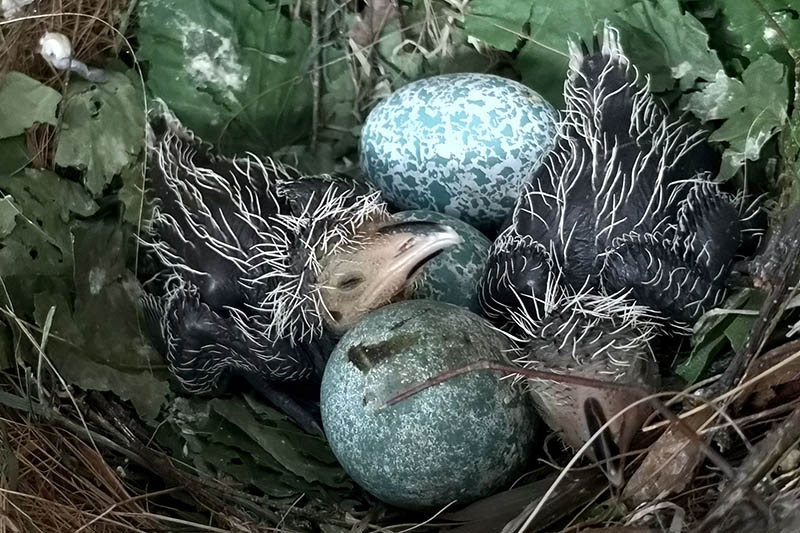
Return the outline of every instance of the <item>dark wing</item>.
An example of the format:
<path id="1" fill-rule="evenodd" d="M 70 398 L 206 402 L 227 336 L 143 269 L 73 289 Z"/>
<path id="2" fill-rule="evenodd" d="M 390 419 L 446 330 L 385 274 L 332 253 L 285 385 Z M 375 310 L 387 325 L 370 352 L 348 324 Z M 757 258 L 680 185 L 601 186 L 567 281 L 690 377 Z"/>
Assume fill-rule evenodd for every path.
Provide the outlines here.
<path id="1" fill-rule="evenodd" d="M 155 139 L 151 146 L 148 197 L 154 204 L 154 213 L 150 228 L 150 238 L 146 240 L 166 268 L 174 270 L 199 289 L 203 301 L 215 309 L 240 306 L 246 301 L 246 288 L 238 281 L 249 270 L 253 247 L 263 240 L 261 235 L 270 231 L 268 218 L 285 208 L 276 194 L 277 179 L 292 176 L 295 172 L 272 161 L 251 157 L 230 160 L 214 156 L 205 145 L 180 127 L 162 119 L 155 125 Z"/>

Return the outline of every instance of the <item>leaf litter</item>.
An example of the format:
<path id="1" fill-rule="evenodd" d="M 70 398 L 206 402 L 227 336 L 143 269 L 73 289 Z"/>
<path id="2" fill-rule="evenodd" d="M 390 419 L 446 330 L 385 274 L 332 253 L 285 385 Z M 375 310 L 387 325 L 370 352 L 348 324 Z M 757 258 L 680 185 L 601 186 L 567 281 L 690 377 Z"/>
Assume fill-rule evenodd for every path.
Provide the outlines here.
<path id="1" fill-rule="evenodd" d="M 706 123 L 725 159 L 720 177 L 738 185 L 751 168 L 775 169 L 756 189 L 785 206 L 800 200 L 800 127 L 791 100 L 794 66 L 785 42 L 799 43 L 798 9 L 787 0 L 725 2 L 712 0 L 506 1 L 411 0 L 407 2 L 369 2 L 361 13 L 354 3 L 200 1 L 184 5 L 158 0 L 104 2 L 62 3 L 65 10 L 97 13 L 137 41 L 133 51 L 107 27 L 91 19 L 62 15 L 47 22 L 65 24 L 79 59 L 106 67 L 111 74 L 109 83 L 97 84 L 55 76 L 28 51 L 41 23 L 25 17 L 0 27 L 8 47 L 0 59 L 0 295 L 5 323 L 0 323 L 0 366 L 14 371 L 3 374 L 0 403 L 39 417 L 27 434 L 28 444 L 46 442 L 54 425 L 97 443 L 109 438 L 100 461 L 108 477 L 125 476 L 147 498 L 151 481 L 176 491 L 169 503 L 152 496 L 159 512 L 141 515 L 161 524 L 213 523 L 221 527 L 255 531 L 259 521 L 302 529 L 314 523 L 330 531 L 400 524 L 408 520 L 427 530 L 441 526 L 385 509 L 355 488 L 337 465 L 324 442 L 300 433 L 285 417 L 251 396 L 185 399 L 172 393 L 162 361 L 141 336 L 135 303 L 139 292 L 134 235 L 140 223 L 143 153 L 144 93 L 164 99 L 187 125 L 229 152 L 276 153 L 309 172 L 354 171 L 360 123 L 380 98 L 416 78 L 452 71 L 492 72 L 521 79 L 559 106 L 566 68 L 566 37 L 577 34 L 587 39 L 605 17 L 620 27 L 622 42 L 654 91 Z M 561 525 L 608 525 L 657 525 L 713 504 L 720 479 L 691 442 L 669 433 L 656 443 L 635 476 L 650 493 L 629 484 L 629 504 L 643 503 L 637 514 L 589 490 L 583 500 L 555 494 L 553 506 L 575 510 Z M 744 350 L 761 302 L 751 292 L 733 293 L 729 313 L 710 317 L 675 370 L 675 382 L 682 385 L 714 377 L 734 353 Z M 743 430 L 753 439 L 769 430 L 757 413 L 796 400 L 797 374 L 790 371 L 777 373 L 741 411 Z M 36 377 L 37 356 L 27 337 L 48 334 L 47 353 L 69 388 L 64 391 L 48 372 Z M 310 147 L 314 93 L 310 74 L 316 52 L 322 72 L 321 110 L 316 147 Z M 494 496 L 495 501 L 518 502 L 502 515 L 519 525 L 527 521 L 524 509 L 536 491 L 522 498 Z M 676 453 L 695 457 L 655 483 L 648 464 L 659 470 Z M 770 476 L 766 485 L 791 496 L 798 477 Z M 309 10 L 315 4 L 321 11 L 321 34 L 312 37 Z M 88 425 L 82 424 L 64 395 L 74 396 Z M 146 85 L 143 89 L 130 57 L 142 62 Z M 780 328 L 770 337 L 773 350 L 786 341 Z M 117 403 L 113 414 L 97 399 L 109 397 Z M 694 498 L 689 495 L 703 483 L 713 488 Z M 451 524 L 470 530 L 464 513 Z M 544 467 L 533 477 L 542 481 L 552 474 Z M 20 483 L 11 460 L 5 473 Z M 493 512 L 482 509 L 480 531 Z M 194 487 L 181 497 L 177 486 Z M 31 387 L 48 393 L 31 396 Z"/>

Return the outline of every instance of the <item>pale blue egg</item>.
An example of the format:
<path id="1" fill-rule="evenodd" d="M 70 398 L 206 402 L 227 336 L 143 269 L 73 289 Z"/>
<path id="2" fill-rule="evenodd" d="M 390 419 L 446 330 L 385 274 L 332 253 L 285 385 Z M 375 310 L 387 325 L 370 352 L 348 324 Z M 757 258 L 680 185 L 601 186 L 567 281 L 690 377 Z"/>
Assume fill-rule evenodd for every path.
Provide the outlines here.
<path id="1" fill-rule="evenodd" d="M 480 360 L 506 361 L 505 352 L 512 347 L 507 337 L 490 327 L 484 319 L 465 309 L 449 304 L 427 300 L 413 300 L 388 305 L 370 314 L 348 331 L 335 348 L 326 366 L 321 387 L 321 411 L 323 426 L 334 455 L 353 479 L 376 497 L 399 507 L 422 510 L 436 509 L 455 500 L 461 505 L 505 488 L 523 472 L 533 456 L 537 417 L 524 391 L 500 373 L 481 371 L 464 374 L 425 390 L 395 405 L 386 406 L 386 400 L 444 371 L 455 369 Z"/>
<path id="2" fill-rule="evenodd" d="M 493 230 L 504 222 L 512 210 L 522 185 L 539 166 L 554 142 L 557 114 L 553 107 L 533 90 L 515 81 L 489 74 L 461 73 L 436 76 L 416 81 L 401 88 L 372 110 L 362 130 L 360 162 L 366 177 L 381 191 L 386 199 L 400 209 L 428 209 L 448 214 L 465 221 L 482 230 Z"/>

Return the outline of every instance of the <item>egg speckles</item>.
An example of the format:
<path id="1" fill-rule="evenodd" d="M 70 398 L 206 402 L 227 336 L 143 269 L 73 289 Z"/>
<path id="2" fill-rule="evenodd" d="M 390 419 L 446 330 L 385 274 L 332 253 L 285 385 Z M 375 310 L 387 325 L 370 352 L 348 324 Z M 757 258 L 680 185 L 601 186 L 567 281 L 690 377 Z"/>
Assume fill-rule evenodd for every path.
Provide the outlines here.
<path id="1" fill-rule="evenodd" d="M 552 145 L 555 134 L 556 112 L 539 94 L 519 83 L 494 75 L 465 73 L 436 76 L 414 82 L 398 90 L 371 112 L 362 130 L 361 145 L 361 166 L 368 179 L 381 190 L 386 199 L 401 209 L 429 209 L 454 216 L 484 230 L 496 229 L 510 213 L 522 184 L 538 166 Z"/>
<path id="2" fill-rule="evenodd" d="M 426 264 L 417 279 L 407 287 L 403 294 L 404 299 L 427 299 L 445 302 L 467 308 L 476 313 L 482 312 L 478 301 L 478 285 L 488 259 L 491 242 L 480 232 L 468 224 L 451 216 L 427 210 L 415 210 L 395 213 L 397 220 L 412 220 L 433 222 L 450 226 L 462 237 L 462 242 L 445 250 Z"/>
<path id="3" fill-rule="evenodd" d="M 499 373 L 473 372 L 453 378 L 392 406 L 386 406 L 386 400 L 444 371 L 458 368 L 479 360 L 505 360 L 504 351 L 511 349 L 510 340 L 491 328 L 480 316 L 453 305 L 423 299 L 392 304 L 373 312 L 347 333 L 336 346 L 326 367 L 321 388 L 321 410 L 323 425 L 332 450 L 343 467 L 356 482 L 377 497 L 396 506 L 418 510 L 438 508 L 454 500 L 465 504 L 505 487 L 524 470 L 533 450 L 536 416 L 523 391 Z"/>

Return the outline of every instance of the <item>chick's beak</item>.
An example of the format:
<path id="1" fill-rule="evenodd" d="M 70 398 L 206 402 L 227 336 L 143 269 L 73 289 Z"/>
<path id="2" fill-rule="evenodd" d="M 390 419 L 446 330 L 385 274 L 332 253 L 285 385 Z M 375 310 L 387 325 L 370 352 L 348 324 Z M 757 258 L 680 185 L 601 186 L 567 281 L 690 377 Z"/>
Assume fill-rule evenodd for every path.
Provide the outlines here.
<path id="1" fill-rule="evenodd" d="M 335 332 L 346 331 L 367 313 L 390 302 L 414 279 L 427 263 L 444 250 L 463 241 L 455 230 L 448 226 L 426 221 L 399 221 L 393 220 L 368 231 L 365 244 L 357 249 L 338 253 L 326 260 L 320 278 L 320 285 L 324 303 L 328 312 L 327 325 Z"/>
<path id="2" fill-rule="evenodd" d="M 369 251 L 376 256 L 376 262 L 383 262 L 379 256 L 389 257 L 390 270 L 405 278 L 404 284 L 411 280 L 422 267 L 444 250 L 452 246 L 459 244 L 464 241 L 457 232 L 449 226 L 425 221 L 401 221 L 386 225 L 376 230 L 377 238 L 372 245 L 368 245 Z"/>

